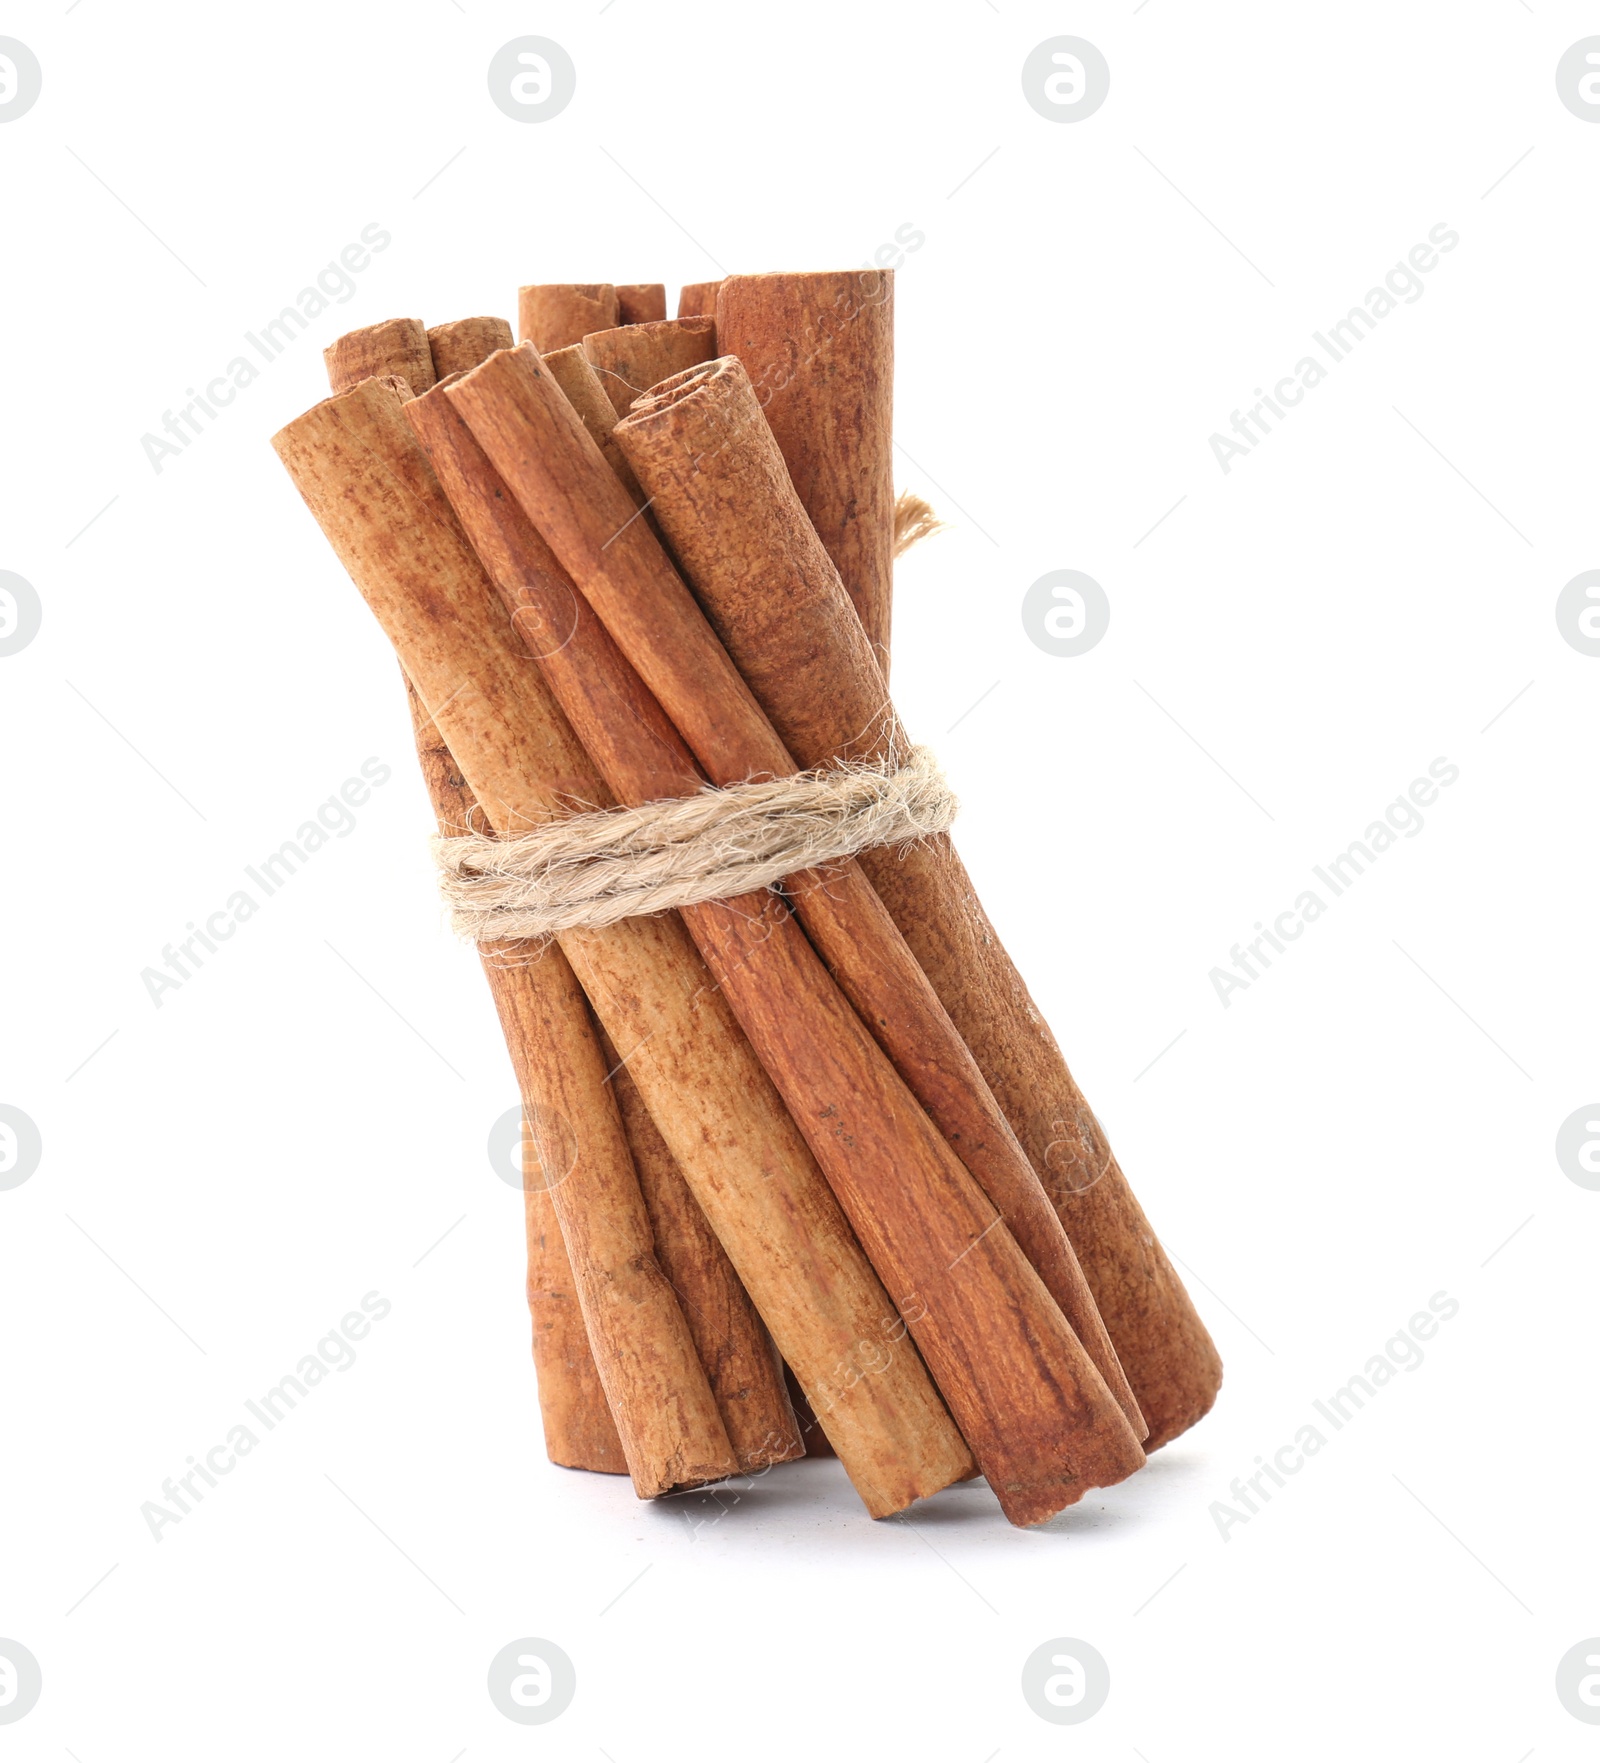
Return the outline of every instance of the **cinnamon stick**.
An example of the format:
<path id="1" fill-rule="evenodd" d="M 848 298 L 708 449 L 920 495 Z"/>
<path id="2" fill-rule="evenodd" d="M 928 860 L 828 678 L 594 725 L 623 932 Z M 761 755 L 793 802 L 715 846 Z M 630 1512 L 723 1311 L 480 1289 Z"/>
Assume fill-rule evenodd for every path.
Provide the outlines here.
<path id="1" fill-rule="evenodd" d="M 504 319 L 494 316 L 481 316 L 452 321 L 428 329 L 427 336 L 435 380 L 441 380 L 474 366 L 498 349 L 514 346 L 510 326 Z M 416 396 L 427 390 L 429 386 L 412 386 Z"/>
<path id="2" fill-rule="evenodd" d="M 532 342 L 541 353 L 579 343 L 588 332 L 614 328 L 619 322 L 617 292 L 613 284 L 534 284 L 518 289 L 518 339 Z"/>
<path id="3" fill-rule="evenodd" d="M 324 350 L 324 362 L 331 389 L 336 394 L 349 389 L 364 379 L 392 374 L 404 379 L 414 394 L 421 394 L 432 387 L 436 378 L 428 334 L 420 319 L 401 318 L 384 321 L 343 334 Z"/>
<path id="4" fill-rule="evenodd" d="M 603 385 L 617 418 L 625 416 L 633 400 L 661 381 L 699 363 L 708 362 L 717 354 L 715 320 L 701 316 L 620 327 L 587 335 L 581 344 Z"/>
<path id="5" fill-rule="evenodd" d="M 721 280 L 686 284 L 681 287 L 676 316 L 680 318 L 695 316 L 715 316 L 717 292 L 721 285 Z"/>
<path id="6" fill-rule="evenodd" d="M 806 767 L 841 758 L 877 758 L 906 749 L 906 736 L 841 581 L 796 495 L 744 366 L 728 357 L 657 387 L 615 431 L 708 617 L 791 753 Z M 1211 1406 L 1221 1379 L 1219 1356 L 1065 1065 L 1060 1050 L 985 914 L 948 834 L 903 851 L 864 851 L 860 863 L 919 958 L 1054 1200 L 1150 1429 L 1149 1450 L 1194 1424 Z"/>
<path id="7" fill-rule="evenodd" d="M 686 909 L 682 915 L 890 1289 L 1009 1518 L 1032 1524 L 1140 1466 L 1144 1455 L 1104 1380 L 1007 1228 L 852 1010 L 778 894 L 767 893 Z M 464 415 L 476 440 L 628 660 L 608 653 L 581 618 L 572 639 L 540 662 L 551 681 L 574 679 L 564 706 L 614 790 L 630 801 L 684 792 L 683 763 L 666 760 L 658 721 L 664 708 L 714 780 L 795 769 L 654 539 L 533 350 L 503 352 L 438 394 Z M 908 956 L 897 958 L 886 914 L 841 911 L 837 926 L 864 937 L 863 978 L 874 965 L 888 1005 L 932 1034 L 937 1027 L 913 989 L 927 984 Z M 479 505 L 487 522 L 500 520 L 503 488 L 474 469 L 462 450 L 457 483 L 444 479 L 459 512 Z M 673 698 L 658 705 L 627 663 L 663 682 Z M 838 896 L 851 865 L 829 871 L 826 890 Z M 856 906 L 877 905 L 861 880 L 849 889 Z M 633 731 L 650 727 L 647 745 Z"/>
<path id="8" fill-rule="evenodd" d="M 645 499 L 624 456 L 610 436 L 618 416 L 592 361 L 581 343 L 541 353 L 548 370 L 636 504 L 642 504 Z"/>
<path id="9" fill-rule="evenodd" d="M 618 1059 L 605 1032 L 581 1001 L 577 1006 L 596 1042 L 651 1221 L 657 1259 L 675 1291 L 741 1470 L 764 1468 L 799 1454 L 800 1438 L 775 1348 L 720 1244 L 699 1210 L 625 1066 Z M 428 333 L 440 380 L 469 368 L 512 341 L 504 320 L 473 318 L 432 328 Z M 426 724 L 435 749 L 423 757 L 442 831 L 472 831 L 475 805 L 435 729 Z M 540 951 L 530 949 L 484 959 L 502 1018 L 517 1014 L 514 1002 L 500 996 L 523 982 L 522 966 Z M 532 651 L 562 641 L 560 629 L 534 628 L 524 614 L 513 621 Z M 539 1240 L 538 1249 L 550 1258 L 552 1279 L 564 1269 L 569 1287 L 573 1281 L 557 1229 L 553 1248 Z M 568 1360 L 581 1356 L 597 1395 L 600 1389 L 586 1338 L 569 1343 Z M 601 1396 L 599 1420 L 609 1429 L 619 1468 L 622 1452 Z M 525 1074 L 522 1088 L 535 1091 L 548 1081 L 542 1069 Z M 448 792 L 456 823 L 445 827 L 439 793 Z M 537 1200 L 550 1207 L 548 1196 L 535 1188 L 528 1201 L 531 1220 Z M 557 1389 L 550 1398 L 563 1413 L 572 1406 Z M 549 1383 L 562 1379 L 566 1358 L 551 1367 Z M 567 1032 L 582 1039 L 582 1025 L 574 1019 Z M 415 717 L 421 702 L 407 682 Z M 564 966 L 558 953 L 544 957 Z"/>
<path id="10" fill-rule="evenodd" d="M 653 1228 L 657 1258 L 676 1291 L 741 1469 L 754 1470 L 800 1455 L 804 1443 L 773 1342 L 655 1124 L 628 1069 L 600 1029 L 600 1044 L 612 1074 L 609 1081 L 622 1119 Z"/>
<path id="11" fill-rule="evenodd" d="M 813 720 L 826 718 L 834 691 L 827 665 L 817 666 L 813 655 L 835 632 L 827 620 L 808 615 L 826 589 L 834 619 L 878 693 L 869 719 L 852 725 L 849 742 L 801 762 L 820 765 L 835 757 L 882 759 L 909 747 L 896 725 L 886 726 L 883 686 L 858 620 L 799 502 L 743 367 L 732 357 L 670 379 L 639 402 L 614 433 L 653 503 L 671 511 L 662 526 L 734 663 L 755 665 L 745 678 L 762 702 L 804 697 Z M 790 886 L 802 921 L 842 987 L 1003 1217 L 1115 1395 L 1137 1436 L 1144 1437 L 1144 1421 L 1061 1221 L 969 1051 L 859 868 L 828 868 L 826 886 Z M 805 676 L 804 687 L 770 679 L 784 664 Z M 769 622 L 778 628 L 766 645 L 747 638 L 750 626 L 764 635 Z M 682 621 L 674 652 L 689 651 L 688 621 Z M 898 985 L 887 984 L 890 961 L 899 963 Z"/>
<path id="12" fill-rule="evenodd" d="M 667 317 L 665 285 L 658 283 L 616 284 L 615 289 L 618 301 L 619 323 L 634 324 L 663 320 Z"/>
<path id="13" fill-rule="evenodd" d="M 528 1254 L 527 1293 L 532 1322 L 534 1363 L 547 1455 L 562 1466 L 625 1474 L 628 1464 L 596 1368 L 570 1262 L 550 1192 L 541 1174 L 535 1140 L 523 1131 L 524 1193 Z M 420 766 L 440 832 L 448 836 L 478 829 L 477 804 L 409 680 L 405 682 Z M 520 982 L 520 968 L 485 957 L 483 965 L 492 992 L 497 993 Z M 536 1074 L 530 1072 L 518 1088 L 535 1095 Z"/>
<path id="14" fill-rule="evenodd" d="M 743 360 L 802 504 L 841 576 L 887 679 L 891 629 L 894 502 L 892 436 L 893 336 L 893 271 L 873 270 L 728 276 L 719 286 L 716 308 L 720 352 Z"/>
<path id="15" fill-rule="evenodd" d="M 563 936 L 559 943 L 632 1072 L 663 1136 L 788 1363 L 796 1368 L 869 1512 L 881 1517 L 971 1472 L 972 1461 L 914 1351 L 902 1341 L 880 1357 L 880 1344 L 901 1325 L 797 1131 L 677 920 L 668 916 Z M 604 804 L 610 796 L 527 661 L 406 422 L 404 386 L 371 379 L 304 414 L 275 437 L 274 446 L 346 568 L 388 632 L 491 824 L 501 831 L 546 818 L 570 803 Z"/>

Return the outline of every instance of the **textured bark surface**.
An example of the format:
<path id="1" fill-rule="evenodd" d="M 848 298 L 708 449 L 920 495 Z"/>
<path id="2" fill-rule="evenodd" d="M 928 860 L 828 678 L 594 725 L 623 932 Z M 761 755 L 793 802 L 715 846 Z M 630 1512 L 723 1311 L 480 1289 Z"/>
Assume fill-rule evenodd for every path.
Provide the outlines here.
<path id="1" fill-rule="evenodd" d="M 859 271 L 731 276 L 720 284 L 716 307 L 720 353 L 735 355 L 744 363 L 809 519 L 841 576 L 887 679 L 890 648 L 894 502 L 892 438 L 893 344 L 892 271 Z"/>
<path id="2" fill-rule="evenodd" d="M 741 1470 L 757 1470 L 802 1455 L 805 1449 L 776 1348 L 726 1254 L 697 1203 L 628 1071 L 602 1033 L 600 1044 L 652 1224 L 657 1258 L 678 1296 Z"/>
<path id="3" fill-rule="evenodd" d="M 742 364 L 726 358 L 660 387 L 615 431 L 706 614 L 796 761 L 811 767 L 837 757 L 878 758 L 908 744 L 863 630 L 792 485 Z M 1220 1357 L 1140 1209 L 1020 975 L 992 929 L 947 834 L 910 848 L 864 852 L 859 860 L 913 949 L 981 1068 L 1040 1179 L 1031 1184 L 1039 1202 L 1047 1192 L 1077 1254 L 1148 1425 L 1152 1449 L 1194 1424 L 1212 1404 L 1221 1378 Z M 1042 1228 L 1034 1209 L 1031 1229 L 1012 1226 L 1089 1345 L 1081 1317 L 1034 1250 Z M 1011 1209 L 991 1185 L 987 1189 L 1010 1220 Z"/>
<path id="4" fill-rule="evenodd" d="M 622 324 L 636 324 L 662 320 L 667 317 L 665 284 L 657 283 L 617 284 L 615 288 L 618 304 L 618 321 Z"/>
<path id="5" fill-rule="evenodd" d="M 645 499 L 624 456 L 611 436 L 618 416 L 592 362 L 581 343 L 544 354 L 545 365 L 637 506 Z"/>
<path id="6" fill-rule="evenodd" d="M 523 1133 L 525 1215 L 528 1255 L 527 1294 L 532 1323 L 532 1347 L 546 1448 L 551 1460 L 563 1466 L 612 1473 L 627 1473 L 628 1466 L 595 1364 L 568 1254 L 548 1188 L 542 1179 L 534 1139 Z M 448 836 L 477 829 L 481 822 L 476 802 L 410 682 L 405 681 L 419 763 L 440 832 Z M 499 991 L 517 982 L 518 969 L 486 957 L 483 968 L 499 1011 Z M 536 1072 L 518 1073 L 519 1092 L 540 1102 Z"/>
<path id="7" fill-rule="evenodd" d="M 444 379 L 475 366 L 498 349 L 512 347 L 514 341 L 509 323 L 501 317 L 481 316 L 452 321 L 428 329 L 427 334 L 435 381 Z M 419 396 L 430 388 L 413 386 L 412 391 Z"/>
<path id="8" fill-rule="evenodd" d="M 881 1517 L 971 1472 L 972 1460 L 914 1350 L 898 1341 L 871 1373 L 856 1369 L 861 1353 L 892 1334 L 900 1322 L 795 1127 L 677 919 L 666 916 L 563 937 L 561 948 L 630 1068 L 651 1113 L 785 1357 L 800 1375 L 869 1511 Z M 605 805 L 611 797 L 524 652 L 410 429 L 403 386 L 371 379 L 343 397 L 323 402 L 278 433 L 273 444 L 339 557 L 383 625 L 491 825 L 502 832 L 547 819 L 573 803 Z"/>
<path id="9" fill-rule="evenodd" d="M 518 291 L 518 338 L 531 343 L 542 353 L 579 343 L 588 332 L 614 328 L 619 322 L 618 292 L 612 284 L 539 284 L 522 286 Z"/>
<path id="10" fill-rule="evenodd" d="M 403 379 L 414 394 L 419 395 L 433 387 L 436 378 L 428 334 L 420 319 L 391 319 L 343 334 L 324 350 L 325 367 L 331 390 L 338 395 L 367 378 L 393 376 Z"/>
<path id="11" fill-rule="evenodd" d="M 709 317 L 691 317 L 622 327 L 585 336 L 582 347 L 601 381 L 617 418 L 626 415 L 633 401 L 656 384 L 698 364 L 708 362 L 717 354 L 715 322 Z"/>
<path id="12" fill-rule="evenodd" d="M 694 283 L 681 286 L 677 310 L 677 317 L 704 316 L 715 316 L 717 292 L 721 285 L 720 281 Z"/>
<path id="13" fill-rule="evenodd" d="M 890 1289 L 1005 1510 L 1018 1523 L 1034 1523 L 1138 1467 L 1144 1455 L 1104 1381 L 1001 1219 L 901 1079 L 819 960 L 781 895 L 766 893 L 687 909 L 682 915 Z M 582 673 L 584 685 L 562 701 L 613 789 L 629 801 L 674 793 L 689 760 L 649 773 L 663 737 L 657 725 L 648 746 L 631 735 L 665 711 L 714 782 L 795 767 L 653 537 L 534 351 L 501 353 L 438 395 L 463 413 L 474 436 L 622 653 L 608 656 L 598 630 L 582 622 L 550 662 L 550 679 Z M 913 994 L 932 991 L 880 908 L 876 920 L 838 905 L 848 892 L 871 890 L 844 865 L 826 879 L 828 905 L 859 944 L 851 953 L 858 976 L 897 1018 L 917 1021 L 919 1041 L 937 1029 Z M 480 483 L 479 498 L 495 508 L 505 500 L 499 485 Z M 649 688 L 659 682 L 667 695 L 653 705 Z"/>

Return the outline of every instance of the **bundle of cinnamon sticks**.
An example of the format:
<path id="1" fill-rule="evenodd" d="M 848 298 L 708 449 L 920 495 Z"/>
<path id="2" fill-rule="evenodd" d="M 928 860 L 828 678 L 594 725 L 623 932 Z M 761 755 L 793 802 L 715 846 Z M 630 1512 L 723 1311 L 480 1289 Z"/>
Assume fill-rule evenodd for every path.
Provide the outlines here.
<path id="1" fill-rule="evenodd" d="M 1219 1357 L 944 833 L 790 875 L 780 885 L 532 940 L 479 945 L 524 1103 L 528 1280 L 538 1392 L 549 1457 L 574 1468 L 627 1473 L 646 1499 L 812 1454 L 834 1453 L 874 1517 L 981 1472 L 1012 1523 L 1031 1525 L 1130 1473 L 1209 1410 L 1221 1378 Z M 889 272 L 747 275 L 687 288 L 671 320 L 660 284 L 526 286 L 518 298 L 520 345 L 502 319 L 393 320 L 342 336 L 325 352 L 333 394 L 273 437 L 282 462 L 399 656 L 439 833 L 513 835 L 571 813 L 658 802 L 907 750 L 887 684 L 896 511 L 891 469 L 892 281 Z"/>

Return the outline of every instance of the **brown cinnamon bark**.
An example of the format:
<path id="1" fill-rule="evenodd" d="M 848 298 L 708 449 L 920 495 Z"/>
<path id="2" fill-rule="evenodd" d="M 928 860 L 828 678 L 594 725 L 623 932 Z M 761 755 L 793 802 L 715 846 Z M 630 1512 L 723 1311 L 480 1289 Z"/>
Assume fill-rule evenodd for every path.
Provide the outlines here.
<path id="1" fill-rule="evenodd" d="M 656 384 L 697 364 L 710 361 L 717 354 L 715 320 L 701 316 L 634 325 L 593 333 L 584 338 L 582 347 L 600 379 L 617 418 L 626 415 L 633 401 Z"/>
<path id="2" fill-rule="evenodd" d="M 624 456 L 610 436 L 618 416 L 594 366 L 581 343 L 542 354 L 548 370 L 636 504 L 641 504 L 645 499 Z"/>
<path id="3" fill-rule="evenodd" d="M 343 334 L 324 350 L 325 369 L 333 393 L 342 393 L 367 378 L 389 375 L 402 377 L 416 396 L 431 388 L 436 378 L 428 334 L 420 319 L 391 319 Z"/>
<path id="4" fill-rule="evenodd" d="M 618 322 L 618 301 L 616 288 L 610 284 L 546 284 L 522 286 L 518 291 L 518 339 L 532 342 L 541 353 L 579 343 L 588 332 L 614 328 Z"/>
<path id="5" fill-rule="evenodd" d="M 971 1472 L 972 1461 L 914 1350 L 903 1340 L 881 1356 L 876 1349 L 902 1325 L 793 1124 L 676 918 L 664 917 L 564 935 L 559 941 L 603 1023 L 628 1062 L 651 1113 L 786 1360 L 797 1369 L 870 1513 L 882 1517 Z M 490 823 L 500 832 L 543 820 L 575 803 L 605 805 L 611 797 L 525 656 L 409 427 L 402 384 L 371 379 L 302 415 L 274 438 L 275 447 L 336 552 L 390 636 Z"/>
<path id="6" fill-rule="evenodd" d="M 618 302 L 619 322 L 623 324 L 635 324 L 663 320 L 667 317 L 665 285 L 658 283 L 617 284 L 615 288 Z"/>
<path id="7" fill-rule="evenodd" d="M 810 520 L 843 580 L 887 679 L 890 647 L 894 503 L 892 439 L 893 331 L 893 271 L 860 270 L 824 273 L 741 275 L 725 278 L 717 295 L 719 351 L 742 359 Z"/>
<path id="8" fill-rule="evenodd" d="M 907 1320 L 1008 1516 L 1032 1524 L 1138 1467 L 1144 1456 L 1104 1380 L 1004 1224 L 852 1010 L 777 893 L 685 909 L 683 916 Z M 438 394 L 466 416 L 474 437 L 615 640 L 610 650 L 580 617 L 571 640 L 540 662 L 613 789 L 629 801 L 685 792 L 686 757 L 672 764 L 659 716 L 666 709 L 714 780 L 795 769 L 648 529 L 532 350 L 504 352 Z M 853 934 L 856 975 L 928 1038 L 939 1028 L 915 990 L 932 993 L 861 877 L 840 865 L 802 897 L 836 911 L 840 961 Z M 444 481 L 459 511 L 476 506 L 505 533 L 503 490 L 458 447 Z M 673 701 L 657 705 L 628 662 L 664 681 Z M 522 559 L 501 580 L 526 582 L 532 573 Z M 924 1077 L 938 1064 L 924 1052 Z"/>
<path id="9" fill-rule="evenodd" d="M 673 1288 L 657 1263 L 651 1223 L 583 995 L 561 951 L 513 942 L 484 947 L 481 955 L 529 1121 L 548 1123 L 530 1136 L 543 1152 L 543 1171 L 525 1183 L 525 1194 L 543 1189 L 559 1222 L 598 1376 L 636 1492 L 642 1499 L 727 1477 L 741 1468 Z M 466 831 L 473 823 L 471 793 L 414 689 L 409 693 L 419 753 L 442 832 Z"/>
<path id="10" fill-rule="evenodd" d="M 509 323 L 498 316 L 480 316 L 461 319 L 430 328 L 427 333 L 435 381 L 442 380 L 476 365 L 498 349 L 512 347 L 514 342 Z M 414 387 L 413 392 L 418 396 L 429 387 Z"/>
<path id="11" fill-rule="evenodd" d="M 528 1250 L 527 1296 L 532 1320 L 533 1353 L 547 1455 L 560 1465 L 610 1473 L 627 1473 L 628 1464 L 596 1369 L 569 1259 L 549 1190 L 542 1178 L 535 1141 L 525 1131 L 523 1140 L 525 1213 Z M 477 804 L 409 680 L 405 681 L 420 766 L 440 832 L 448 836 L 478 830 Z M 516 969 L 486 955 L 483 965 L 492 993 L 518 982 Z M 519 1076 L 519 1087 L 526 1093 L 534 1088 Z"/>
<path id="12" fill-rule="evenodd" d="M 798 1456 L 802 1442 L 772 1341 L 686 1184 L 627 1071 L 585 1003 L 576 1004 L 595 1038 L 652 1225 L 657 1259 L 675 1291 L 741 1470 L 759 1469 Z M 467 369 L 511 342 L 509 326 L 497 318 L 472 318 L 433 328 L 428 334 L 440 381 Z M 424 766 L 444 831 L 472 831 L 475 806 L 432 723 L 425 723 L 434 751 L 424 754 Z M 623 1468 L 621 1448 L 602 1395 L 580 1315 L 576 1316 L 578 1337 L 550 1367 L 545 1383 L 558 1386 L 571 1363 L 586 1369 L 600 1410 L 595 1427 L 610 1434 L 615 1467 Z M 484 959 L 503 1020 L 516 1013 L 513 1002 L 499 999 L 524 981 L 520 969 L 541 951 L 525 948 Z M 567 1286 L 576 1292 L 558 1228 L 552 1227 L 553 1246 L 539 1236 L 536 1251 L 550 1261 L 549 1280 L 565 1272 Z M 534 625 L 521 608 L 515 624 L 530 649 L 561 642 L 562 632 Z M 530 1233 L 540 1201 L 540 1223 L 552 1205 L 541 1184 L 529 1189 Z M 563 1420 L 578 1402 L 552 1386 L 549 1402 Z M 536 1069 L 525 1075 L 522 1087 L 535 1094 L 547 1079 Z M 444 826 L 441 791 L 456 816 L 454 827 Z M 415 719 L 421 703 L 407 682 Z M 558 952 L 543 957 L 564 966 Z M 582 1039 L 576 1020 L 568 1031 Z"/>
<path id="13" fill-rule="evenodd" d="M 600 1044 L 612 1074 L 610 1080 L 652 1224 L 657 1258 L 678 1296 L 742 1471 L 757 1469 L 801 1455 L 804 1443 L 775 1346 L 647 1109 L 629 1071 L 600 1029 Z"/>
<path id="14" fill-rule="evenodd" d="M 615 430 L 705 611 L 760 702 L 778 702 L 803 740 L 784 743 L 798 762 L 813 766 L 837 758 L 881 758 L 906 749 L 862 628 L 801 505 L 742 365 L 730 357 L 671 379 L 640 401 Z M 798 909 L 817 946 L 890 1057 L 995 1204 L 1104 1377 L 1140 1438 L 1145 1424 L 1063 1225 L 975 1062 L 919 969 L 905 989 L 914 1006 L 881 985 L 881 970 L 858 971 L 865 923 L 897 951 L 906 947 L 898 931 L 875 923 L 882 910 L 869 888 L 845 883 L 829 868 L 827 885 L 795 895 Z M 832 735 L 862 702 L 830 677 L 834 665 L 844 666 L 849 680 L 875 686 L 869 708 L 829 750 L 809 737 L 819 722 Z"/>
<path id="15" fill-rule="evenodd" d="M 718 280 L 691 284 L 686 284 L 681 287 L 676 316 L 680 318 L 694 316 L 715 316 L 717 293 L 722 281 Z"/>
<path id="16" fill-rule="evenodd" d="M 726 358 L 658 387 L 615 431 L 705 612 L 795 759 L 810 767 L 838 758 L 880 758 L 909 744 L 839 577 L 802 509 L 742 364 Z M 985 914 L 947 834 L 906 849 L 865 851 L 859 860 L 931 978 L 1055 1202 L 1150 1428 L 1149 1450 L 1193 1425 L 1214 1402 L 1222 1371 L 1216 1350 L 1109 1150 L 1050 1033 Z"/>

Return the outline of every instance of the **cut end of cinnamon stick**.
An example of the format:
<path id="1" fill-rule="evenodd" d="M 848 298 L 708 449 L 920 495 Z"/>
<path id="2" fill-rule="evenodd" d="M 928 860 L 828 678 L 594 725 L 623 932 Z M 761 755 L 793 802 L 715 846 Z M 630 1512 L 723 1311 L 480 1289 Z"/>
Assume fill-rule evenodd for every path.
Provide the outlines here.
<path id="1" fill-rule="evenodd" d="M 499 349 L 513 347 L 514 341 L 510 324 L 499 316 L 480 316 L 451 321 L 428 329 L 426 334 L 430 349 L 435 380 L 440 381 L 454 374 L 468 370 Z M 415 388 L 420 394 L 425 388 Z"/>
<path id="2" fill-rule="evenodd" d="M 398 376 L 405 380 L 411 393 L 419 394 L 431 388 L 436 376 L 428 334 L 420 318 L 396 318 L 344 333 L 324 350 L 324 360 L 330 386 L 335 395 L 346 392 L 366 378 Z"/>
<path id="3" fill-rule="evenodd" d="M 663 320 L 667 317 L 665 284 L 656 283 L 639 283 L 635 284 L 617 284 L 615 288 L 618 302 L 619 322 L 623 324 L 635 324 Z"/>
<path id="4" fill-rule="evenodd" d="M 618 290 L 611 284 L 535 284 L 522 286 L 518 292 L 518 335 L 520 341 L 531 342 L 542 353 L 579 343 L 590 332 L 614 328 L 619 322 Z"/>
<path id="5" fill-rule="evenodd" d="M 680 292 L 677 314 L 680 318 L 694 316 L 714 316 L 718 291 L 722 284 L 720 280 L 683 285 Z"/>
<path id="6" fill-rule="evenodd" d="M 602 383 L 616 416 L 625 416 L 636 399 L 653 387 L 691 367 L 712 360 L 717 353 L 715 319 L 702 315 L 620 327 L 585 336 L 582 347 Z"/>

